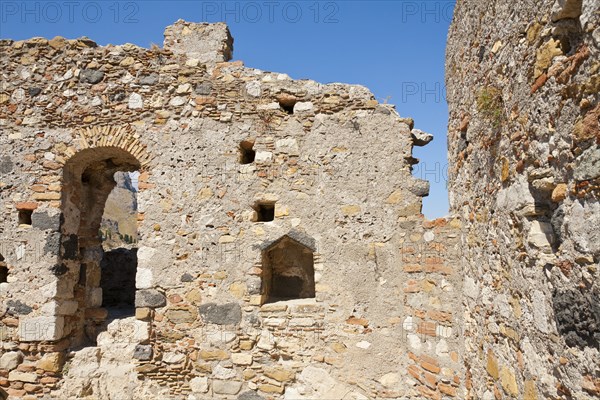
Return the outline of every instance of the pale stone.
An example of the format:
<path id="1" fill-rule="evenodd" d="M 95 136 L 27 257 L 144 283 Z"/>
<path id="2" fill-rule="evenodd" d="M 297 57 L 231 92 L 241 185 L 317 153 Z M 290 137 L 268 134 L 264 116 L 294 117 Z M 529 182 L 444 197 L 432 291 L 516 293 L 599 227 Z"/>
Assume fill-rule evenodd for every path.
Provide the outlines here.
<path id="1" fill-rule="evenodd" d="M 273 336 L 270 331 L 264 329 L 261 333 L 259 341 L 257 343 L 257 347 L 263 350 L 264 350 L 268 351 L 273 349 L 275 345 L 275 341 Z"/>
<path id="2" fill-rule="evenodd" d="M 231 361 L 234 363 L 232 364 L 248 366 L 252 364 L 253 360 L 252 354 L 244 353 L 233 353 L 231 356 Z"/>
<path id="3" fill-rule="evenodd" d="M 14 370 L 9 373 L 8 380 L 11 381 L 18 381 L 30 383 L 36 383 L 37 379 L 38 379 L 38 375 L 34 373 L 28 373 L 22 372 L 15 370 Z"/>
<path id="4" fill-rule="evenodd" d="M 0 370 L 12 370 L 16 368 L 23 360 L 23 356 L 21 352 L 7 352 L 0 357 Z"/>
<path id="5" fill-rule="evenodd" d="M 225 368 L 221 365 L 217 365 L 213 370 L 213 376 L 215 379 L 226 380 L 232 379 L 236 377 L 236 371 L 230 368 Z"/>
<path id="6" fill-rule="evenodd" d="M 553 250 L 551 246 L 554 241 L 554 236 L 553 229 L 551 224 L 546 222 L 541 222 L 536 220 L 531 223 L 531 227 L 528 235 L 528 239 L 529 243 L 547 253 L 549 253 Z"/>
<path id="7" fill-rule="evenodd" d="M 217 394 L 229 395 L 233 395 L 238 394 L 242 387 L 242 382 L 235 381 L 231 381 L 213 380 L 213 392 Z"/>
<path id="8" fill-rule="evenodd" d="M 141 95 L 137 93 L 132 93 L 129 98 L 128 103 L 128 108 L 131 109 L 139 109 L 143 108 L 143 99 Z"/>
<path id="9" fill-rule="evenodd" d="M 266 163 L 271 161 L 273 156 L 273 152 L 263 151 L 257 151 L 255 154 L 255 160 L 253 160 L 257 163 Z"/>
<path id="10" fill-rule="evenodd" d="M 312 388 L 315 392 L 324 394 L 330 390 L 335 386 L 336 382 L 329 374 L 326 370 L 312 366 L 308 366 L 301 372 L 300 377 L 301 380 Z"/>
<path id="11" fill-rule="evenodd" d="M 251 81 L 247 83 L 246 84 L 246 91 L 250 96 L 255 97 L 260 97 L 261 93 L 261 86 L 260 82 L 256 81 Z"/>
<path id="12" fill-rule="evenodd" d="M 189 383 L 192 392 L 197 393 L 205 393 L 208 391 L 209 387 L 208 382 L 208 378 L 206 377 L 196 377 L 192 379 L 191 379 Z"/>
<path id="13" fill-rule="evenodd" d="M 177 107 L 177 106 L 181 106 L 185 104 L 187 101 L 188 100 L 184 97 L 180 96 L 175 96 L 177 97 L 173 97 L 169 102 L 169 105 Z"/>
<path id="14" fill-rule="evenodd" d="M 426 242 L 430 242 L 434 240 L 435 239 L 435 235 L 432 231 L 428 231 L 424 233 L 423 237 Z"/>
<path id="15" fill-rule="evenodd" d="M 310 102 L 299 102 L 295 103 L 293 111 L 294 113 L 298 113 L 305 112 L 313 110 L 314 106 L 312 102 L 308 101 Z"/>
<path id="16" fill-rule="evenodd" d="M 357 343 L 356 342 L 356 347 L 363 349 L 368 349 L 372 344 L 370 342 L 366 341 L 361 341 Z"/>
<path id="17" fill-rule="evenodd" d="M 61 316 L 43 316 L 39 317 L 22 317 L 19 322 L 19 337 L 21 341 L 54 341 L 62 338 L 64 330 L 64 318 Z"/>
<path id="18" fill-rule="evenodd" d="M 397 385 L 400 381 L 400 375 L 396 373 L 388 373 L 380 378 L 379 381 L 384 387 L 391 388 Z"/>
<path id="19" fill-rule="evenodd" d="M 435 348 L 436 355 L 440 357 L 448 357 L 449 353 L 449 349 L 447 341 L 441 338 Z"/>
<path id="20" fill-rule="evenodd" d="M 147 268 L 142 268 L 138 267 L 136 273 L 136 279 L 135 277 L 136 284 L 136 288 L 141 289 L 150 289 L 153 285 L 153 273 L 151 269 Z"/>

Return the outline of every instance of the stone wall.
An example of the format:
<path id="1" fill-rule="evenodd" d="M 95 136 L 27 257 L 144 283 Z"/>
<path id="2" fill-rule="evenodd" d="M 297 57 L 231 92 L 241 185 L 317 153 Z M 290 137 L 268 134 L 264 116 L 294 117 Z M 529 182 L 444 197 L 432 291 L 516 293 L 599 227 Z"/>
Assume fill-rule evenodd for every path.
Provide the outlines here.
<path id="1" fill-rule="evenodd" d="M 497 1 L 462 0 L 457 2 L 447 48 L 447 82 L 450 111 L 449 134 L 450 187 L 451 209 L 464 220 L 463 255 L 464 328 L 468 398 L 585 399 L 600 397 L 599 339 L 600 329 L 600 204 L 600 131 L 599 124 L 600 14 L 597 0 L 559 0 Z"/>
<path id="2" fill-rule="evenodd" d="M 0 386 L 15 396 L 75 398 L 336 398 L 461 397 L 465 391 L 460 303 L 460 221 L 453 218 L 426 223 L 421 214 L 421 198 L 428 194 L 428 183 L 411 177 L 412 145 L 425 145 L 432 137 L 413 128 L 413 120 L 401 118 L 392 106 L 379 104 L 365 87 L 291 80 L 287 75 L 247 68 L 240 62 L 230 62 L 233 40 L 224 24 L 192 24 L 180 21 L 165 31 L 165 48 L 145 49 L 130 45 L 99 47 L 89 39 L 37 38 L 18 42 L 0 40 L 2 87 L 0 95 L 1 190 L 0 238 L 8 270 L 7 282 L 2 284 Z M 99 230 L 106 200 L 115 186 L 115 172 L 139 171 L 137 258 L 135 316 L 120 316 L 102 306 L 103 253 Z M 311 274 L 299 299 L 272 301 L 274 275 L 281 273 L 281 281 L 291 282 L 305 275 L 287 274 L 272 265 L 275 261 L 297 266 L 297 260 L 287 260 L 285 254 L 298 255 Z M 270 251 L 279 245 L 289 250 L 274 256 Z M 31 216 L 31 222 L 18 217 L 21 212 Z"/>

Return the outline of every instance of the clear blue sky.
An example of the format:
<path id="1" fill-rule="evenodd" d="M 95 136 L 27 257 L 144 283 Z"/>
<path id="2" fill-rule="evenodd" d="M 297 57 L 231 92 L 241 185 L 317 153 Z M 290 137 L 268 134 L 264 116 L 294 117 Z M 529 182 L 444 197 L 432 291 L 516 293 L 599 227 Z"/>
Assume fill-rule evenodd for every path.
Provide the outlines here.
<path id="1" fill-rule="evenodd" d="M 179 18 L 195 22 L 227 22 L 235 39 L 234 59 L 244 61 L 245 65 L 269 71 L 284 72 L 296 79 L 306 78 L 325 83 L 338 82 L 359 84 L 369 87 L 379 101 L 395 104 L 400 115 L 415 118 L 415 128 L 434 134 L 434 141 L 424 148 L 415 148 L 414 156 L 422 160 L 413 174 L 431 182 L 430 196 L 424 200 L 424 212 L 429 219 L 447 214 L 448 204 L 446 184 L 447 174 L 446 138 L 447 118 L 444 83 L 444 53 L 447 33 L 455 0 L 431 1 L 274 1 L 76 1 L 4 1 L 0 3 L 0 37 L 18 40 L 38 36 L 51 38 L 57 35 L 72 38 L 87 36 L 101 45 L 131 43 L 146 47 L 153 43 L 162 45 L 164 28 Z"/>

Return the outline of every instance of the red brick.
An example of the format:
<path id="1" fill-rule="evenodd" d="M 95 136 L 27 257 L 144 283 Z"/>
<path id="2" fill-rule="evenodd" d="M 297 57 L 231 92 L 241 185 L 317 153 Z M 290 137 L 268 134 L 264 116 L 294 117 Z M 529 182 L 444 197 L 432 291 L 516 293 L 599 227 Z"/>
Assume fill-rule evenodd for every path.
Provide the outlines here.
<path id="1" fill-rule="evenodd" d="M 32 211 L 38 208 L 38 203 L 36 202 L 20 202 L 16 203 L 16 209 L 22 211 L 20 210 L 27 211 Z"/>
<path id="2" fill-rule="evenodd" d="M 40 383 L 46 385 L 50 385 L 58 383 L 60 379 L 59 378 L 51 377 L 43 377 L 40 379 Z"/>
<path id="3" fill-rule="evenodd" d="M 452 314 L 450 313 L 443 312 L 434 310 L 430 310 L 428 313 L 429 318 L 441 322 L 452 322 L 453 318 Z"/>
<path id="4" fill-rule="evenodd" d="M 403 271 L 407 273 L 414 273 L 421 272 L 423 271 L 423 267 L 419 265 L 406 265 L 403 267 Z"/>
<path id="5" fill-rule="evenodd" d="M 444 275 L 448 275 L 452 273 L 453 272 L 452 268 L 447 266 L 443 264 L 429 264 L 425 266 L 425 272 L 434 273 L 439 273 Z"/>
<path id="6" fill-rule="evenodd" d="M 423 383 L 423 379 L 421 375 L 421 370 L 415 365 L 410 365 L 407 369 L 408 373 L 414 378 L 420 382 Z"/>
<path id="7" fill-rule="evenodd" d="M 440 367 L 436 366 L 436 365 L 425 362 L 421 362 L 421 367 L 428 371 L 438 374 L 441 370 Z"/>
<path id="8" fill-rule="evenodd" d="M 432 322 L 422 322 L 418 325 L 417 332 L 418 333 L 419 333 L 434 337 L 436 336 L 436 324 Z"/>
<path id="9" fill-rule="evenodd" d="M 438 386 L 438 388 L 442 393 L 452 397 L 455 397 L 457 394 L 456 388 L 450 385 L 444 384 L 445 383 L 440 383 Z"/>
<path id="10" fill-rule="evenodd" d="M 427 398 L 435 400 L 441 400 L 441 394 L 430 389 L 425 386 L 418 386 L 417 389 L 421 394 Z"/>
<path id="11" fill-rule="evenodd" d="M 425 381 L 424 383 L 430 388 L 435 390 L 438 382 L 438 380 L 437 376 L 428 372 L 424 372 L 423 375 Z"/>
<path id="12" fill-rule="evenodd" d="M 438 360 L 432 357 L 426 355 L 422 355 L 421 354 L 420 359 L 422 362 L 426 362 L 432 364 L 436 366 L 439 366 L 439 364 Z"/>

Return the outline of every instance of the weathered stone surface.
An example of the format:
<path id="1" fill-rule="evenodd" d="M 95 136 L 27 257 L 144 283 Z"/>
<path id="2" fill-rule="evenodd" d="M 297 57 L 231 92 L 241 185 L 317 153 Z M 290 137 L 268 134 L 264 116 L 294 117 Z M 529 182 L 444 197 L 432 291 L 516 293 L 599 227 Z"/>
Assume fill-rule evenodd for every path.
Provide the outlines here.
<path id="1" fill-rule="evenodd" d="M 295 379 L 295 372 L 291 370 L 281 367 L 271 367 L 264 369 L 264 374 L 268 377 L 276 380 L 280 382 L 284 382 L 291 381 Z"/>
<path id="2" fill-rule="evenodd" d="M 189 384 L 192 391 L 192 392 L 197 393 L 204 393 L 208 392 L 209 388 L 208 379 L 207 377 L 196 377 L 192 379 L 191 379 Z"/>
<path id="3" fill-rule="evenodd" d="M 240 394 L 237 398 L 237 400 L 264 400 L 264 398 L 256 393 L 256 392 L 251 391 L 247 391 Z"/>
<path id="4" fill-rule="evenodd" d="M 137 345 L 135 348 L 133 355 L 133 358 L 137 359 L 141 361 L 147 361 L 152 359 L 153 354 L 153 350 L 151 345 Z"/>
<path id="5" fill-rule="evenodd" d="M 220 325 L 238 325 L 241 321 L 241 309 L 238 303 L 228 303 L 220 305 L 216 303 L 207 303 L 199 306 L 199 312 L 204 322 Z"/>
<path id="6" fill-rule="evenodd" d="M 15 370 L 14 370 L 9 373 L 8 378 L 9 381 L 16 381 L 32 383 L 36 383 L 38 379 L 38 375 L 34 373 L 30 373 L 22 372 Z"/>
<path id="7" fill-rule="evenodd" d="M 433 139 L 433 135 L 430 134 L 418 129 L 412 129 L 411 131 L 411 135 L 413 142 L 414 145 L 419 146 L 424 146 L 431 142 Z"/>
<path id="8" fill-rule="evenodd" d="M 166 304 L 166 298 L 162 293 L 157 290 L 153 289 L 147 289 L 145 290 L 139 290 L 136 292 L 135 305 L 137 307 L 144 307 L 155 308 L 164 307 Z"/>
<path id="9" fill-rule="evenodd" d="M 217 394 L 230 395 L 236 395 L 241 390 L 242 386 L 242 382 L 232 381 L 214 380 L 212 384 L 213 392 Z"/>
<path id="10" fill-rule="evenodd" d="M 23 341 L 53 341 L 62 338 L 64 331 L 64 318 L 61 316 L 54 316 L 50 317 L 32 317 L 28 318 L 22 317 L 19 321 L 19 338 Z"/>
<path id="11" fill-rule="evenodd" d="M 446 80 L 450 115 L 448 141 L 451 211 L 462 215 L 464 227 L 462 259 L 465 349 L 470 369 L 468 388 L 463 396 L 483 399 L 577 397 L 588 397 L 578 379 L 585 374 L 586 366 L 600 363 L 598 355 L 569 352 L 569 372 L 552 360 L 568 346 L 590 349 L 596 342 L 591 328 L 595 323 L 593 298 L 598 291 L 598 269 L 587 262 L 598 257 L 598 200 L 600 171 L 597 80 L 589 69 L 599 51 L 593 33 L 600 19 L 590 11 L 598 6 L 587 0 L 537 0 L 532 3 L 503 3 L 493 13 L 477 0 L 465 0 L 456 4 L 446 52 Z M 517 344 L 517 352 L 500 344 L 507 342 Z M 578 48 L 564 46 L 577 36 Z M 465 41 L 474 44 L 470 51 L 463 50 Z M 582 87 L 565 96 L 566 91 L 574 85 Z M 567 97 L 572 107 L 561 106 Z M 514 124 L 521 126 L 516 133 Z"/>
<path id="12" fill-rule="evenodd" d="M 166 312 L 166 317 L 172 322 L 176 324 L 185 323 L 191 323 L 195 321 L 198 315 L 193 310 L 189 309 L 171 309 Z"/>
<path id="13" fill-rule="evenodd" d="M 575 161 L 576 164 L 574 170 L 574 178 L 579 181 L 592 179 L 600 177 L 600 148 L 598 145 L 594 145 L 594 146 L 588 149 L 581 154 Z"/>
<path id="14" fill-rule="evenodd" d="M 64 354 L 60 352 L 54 353 L 47 353 L 36 363 L 36 367 L 45 371 L 53 372 L 57 373 L 61 371 L 65 360 Z"/>
<path id="15" fill-rule="evenodd" d="M 231 360 L 234 364 L 248 366 L 252 364 L 253 360 L 252 354 L 242 353 L 233 353 L 231 356 Z"/>
<path id="16" fill-rule="evenodd" d="M 80 77 L 80 82 L 94 84 L 98 83 L 102 80 L 104 76 L 104 72 L 97 70 L 89 69 L 85 69 L 80 72 L 79 78 Z"/>
<path id="17" fill-rule="evenodd" d="M 13 352 L 8 352 L 3 354 L 0 358 L 0 369 L 6 370 L 10 371 L 16 368 L 23 360 L 23 356 L 21 352 L 15 351 L 11 351 Z"/>

